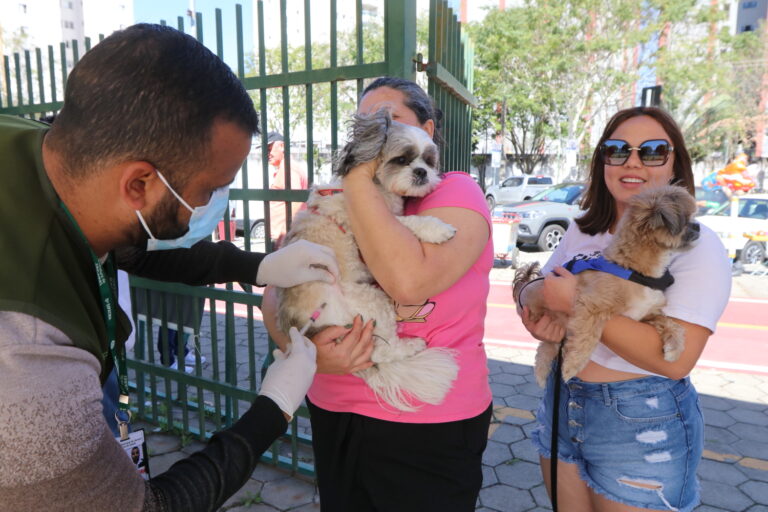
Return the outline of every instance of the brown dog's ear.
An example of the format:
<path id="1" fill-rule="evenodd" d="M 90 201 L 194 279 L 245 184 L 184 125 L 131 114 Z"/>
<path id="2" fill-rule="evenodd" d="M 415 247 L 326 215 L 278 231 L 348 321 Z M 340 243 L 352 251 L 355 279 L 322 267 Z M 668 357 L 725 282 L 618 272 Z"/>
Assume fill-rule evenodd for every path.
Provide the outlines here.
<path id="1" fill-rule="evenodd" d="M 354 167 L 362 163 L 374 160 L 380 153 L 387 139 L 387 135 L 392 122 L 391 115 L 388 109 L 382 109 L 370 115 L 355 114 L 351 120 L 347 143 L 335 158 L 333 174 L 339 176 L 344 176 Z"/>

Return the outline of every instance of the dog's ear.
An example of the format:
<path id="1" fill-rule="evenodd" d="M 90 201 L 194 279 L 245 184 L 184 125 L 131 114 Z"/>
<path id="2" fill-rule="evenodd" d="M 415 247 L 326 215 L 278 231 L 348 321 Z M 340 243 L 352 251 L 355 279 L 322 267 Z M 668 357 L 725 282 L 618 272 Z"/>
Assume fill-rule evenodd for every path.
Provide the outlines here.
<path id="1" fill-rule="evenodd" d="M 334 161 L 333 173 L 338 176 L 344 176 L 355 166 L 375 159 L 380 153 L 387 140 L 387 135 L 392 122 L 391 115 L 388 109 L 382 109 L 370 115 L 355 114 L 352 119 L 348 135 L 348 142 L 337 155 Z"/>

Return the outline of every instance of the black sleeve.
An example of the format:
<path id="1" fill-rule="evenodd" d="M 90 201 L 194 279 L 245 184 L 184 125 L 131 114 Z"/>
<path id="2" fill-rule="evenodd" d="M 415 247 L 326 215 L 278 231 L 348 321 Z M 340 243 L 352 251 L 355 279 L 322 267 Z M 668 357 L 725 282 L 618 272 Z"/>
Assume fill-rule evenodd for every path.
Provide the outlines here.
<path id="1" fill-rule="evenodd" d="M 217 283 L 236 282 L 255 284 L 258 268 L 265 254 L 244 251 L 227 241 L 215 243 L 204 240 L 187 249 L 180 249 L 157 251 L 148 251 L 139 247 L 126 247 L 115 250 L 115 254 L 118 268 L 136 276 L 170 282 L 178 282 L 193 286 Z"/>
<path id="2" fill-rule="evenodd" d="M 214 435 L 204 449 L 176 463 L 164 473 L 150 480 L 146 491 L 152 493 L 151 500 L 145 502 L 154 502 L 153 509 L 170 512 L 181 511 L 185 512 L 214 511 L 247 482 L 264 451 L 287 429 L 287 423 L 282 412 L 273 401 L 266 397 L 259 395 L 248 410 L 233 426 Z"/>

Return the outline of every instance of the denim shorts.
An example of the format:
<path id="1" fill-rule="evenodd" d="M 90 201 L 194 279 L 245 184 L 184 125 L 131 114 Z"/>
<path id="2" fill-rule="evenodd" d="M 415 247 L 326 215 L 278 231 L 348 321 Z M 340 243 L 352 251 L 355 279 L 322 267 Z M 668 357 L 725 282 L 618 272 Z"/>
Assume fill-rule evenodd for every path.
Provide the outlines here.
<path id="1" fill-rule="evenodd" d="M 636 507 L 657 510 L 690 511 L 699 503 L 699 485 L 696 472 L 703 450 L 704 424 L 697 393 L 689 379 L 673 380 L 661 377 L 651 376 L 632 380 L 608 383 L 588 383 L 574 377 L 566 383 L 560 381 L 561 389 L 559 409 L 558 459 L 578 466 L 581 477 L 591 489 L 612 501 Z M 532 440 L 541 456 L 551 458 L 550 452 L 554 377 L 551 373 L 537 413 L 537 427 L 532 433 Z"/>

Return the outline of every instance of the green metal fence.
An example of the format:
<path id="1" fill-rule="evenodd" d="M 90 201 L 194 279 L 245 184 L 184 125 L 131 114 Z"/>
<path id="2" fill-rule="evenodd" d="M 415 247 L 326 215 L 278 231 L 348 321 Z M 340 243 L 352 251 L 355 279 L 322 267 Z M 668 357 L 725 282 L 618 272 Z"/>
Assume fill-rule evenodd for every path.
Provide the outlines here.
<path id="1" fill-rule="evenodd" d="M 317 26 L 317 3 L 256 0 L 253 30 L 258 39 L 253 45 L 244 40 L 243 9 L 235 5 L 235 27 L 222 27 L 222 10 L 217 10 L 212 24 L 215 44 L 205 38 L 209 26 L 197 12 L 193 34 L 223 58 L 225 29 L 235 31 L 237 63 L 233 66 L 260 112 L 261 131 L 230 195 L 231 206 L 218 234 L 239 244 L 244 250 L 272 251 L 269 204 L 285 207 L 288 220 L 293 213 L 290 201 L 305 201 L 307 190 L 291 190 L 291 165 L 305 165 L 310 183 L 330 177 L 330 158 L 344 138 L 345 125 L 367 80 L 386 74 L 428 82 L 428 91 L 445 113 L 443 168 L 468 172 L 471 153 L 472 51 L 455 13 L 444 0 L 429 0 L 429 41 L 417 41 L 417 5 L 415 0 L 387 0 L 379 3 L 384 15 L 361 0 L 330 0 L 329 26 Z M 258 392 L 262 369 L 269 360 L 270 347 L 260 316 L 261 295 L 248 284 L 202 287 L 163 283 L 131 276 L 131 292 L 137 340 L 128 360 L 136 417 L 172 430 L 186 438 L 205 439 L 218 429 L 231 425 L 247 408 Z M 68 71 L 80 56 L 78 40 L 45 49 L 26 50 L 3 56 L 3 74 L 0 78 L 0 113 L 36 118 L 60 110 Z M 269 462 L 304 474 L 313 475 L 307 411 L 302 407 L 285 437 L 264 457 Z M 269 189 L 271 172 L 267 157 L 267 132 L 276 129 L 284 134 L 286 190 Z M 166 340 L 175 333 L 192 349 L 189 361 L 190 373 L 185 372 L 183 342 L 177 349 L 178 370 L 163 365 L 170 355 Z M 354 14 L 353 27 L 340 29 L 337 24 L 341 12 Z M 185 30 L 183 16 L 175 20 L 178 30 Z M 295 39 L 296 26 L 302 27 L 303 41 Z M 84 40 L 84 51 L 90 48 L 91 40 Z M 427 55 L 416 51 L 426 47 Z"/>

